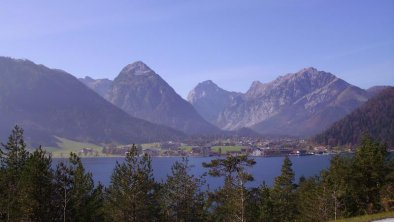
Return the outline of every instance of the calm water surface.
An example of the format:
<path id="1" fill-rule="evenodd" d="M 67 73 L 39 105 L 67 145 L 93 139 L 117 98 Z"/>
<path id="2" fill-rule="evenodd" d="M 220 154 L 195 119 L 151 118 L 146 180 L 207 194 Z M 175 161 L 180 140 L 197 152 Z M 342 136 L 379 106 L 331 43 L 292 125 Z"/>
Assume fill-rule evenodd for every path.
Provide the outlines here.
<path id="1" fill-rule="evenodd" d="M 274 178 L 280 174 L 281 167 L 284 157 L 254 157 L 256 164 L 248 170 L 254 176 L 255 180 L 248 185 L 251 186 L 259 186 L 264 180 L 269 187 L 273 184 Z M 300 176 L 309 176 L 318 175 L 320 171 L 329 167 L 329 163 L 332 156 L 328 155 L 317 155 L 315 156 L 294 156 L 290 157 L 293 164 L 293 169 L 296 174 L 296 183 Z M 110 178 L 117 161 L 122 162 L 125 158 L 106 158 L 83 158 L 82 161 L 87 171 L 91 172 L 96 183 L 100 181 L 103 185 L 108 186 L 110 183 Z M 152 164 L 155 180 L 160 182 L 165 180 L 167 175 L 171 173 L 171 167 L 174 162 L 181 159 L 180 157 L 152 157 Z M 197 176 L 203 175 L 208 170 L 202 167 L 202 162 L 208 162 L 214 158 L 209 157 L 189 157 L 189 164 L 192 166 L 191 173 Z M 222 184 L 223 179 L 219 178 L 213 178 L 208 176 L 206 177 L 207 183 L 212 188 L 216 188 Z M 53 166 L 56 166 L 57 163 L 66 159 L 53 159 Z"/>

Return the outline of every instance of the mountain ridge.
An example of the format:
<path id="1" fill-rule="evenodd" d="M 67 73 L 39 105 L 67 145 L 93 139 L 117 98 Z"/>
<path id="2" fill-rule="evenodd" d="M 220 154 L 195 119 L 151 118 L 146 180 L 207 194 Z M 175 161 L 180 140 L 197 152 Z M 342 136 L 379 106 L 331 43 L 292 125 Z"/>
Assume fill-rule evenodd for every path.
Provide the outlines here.
<path id="1" fill-rule="evenodd" d="M 48 68 L 42 65 L 38 65 L 28 60 L 17 60 L 6 57 L 0 57 L 0 73 L 2 81 L 0 81 L 0 135 L 4 140 L 15 124 L 21 125 L 25 130 L 27 140 L 36 145 L 56 145 L 56 140 L 54 136 L 80 141 L 98 143 L 132 143 L 174 139 L 184 137 L 182 133 L 167 127 L 158 125 L 139 119 L 130 116 L 104 99 L 82 83 L 75 77 L 62 70 Z"/>
<path id="2" fill-rule="evenodd" d="M 112 87 L 106 98 L 113 104 L 124 110 L 132 116 L 147 120 L 156 123 L 168 126 L 186 133 L 190 135 L 219 134 L 223 132 L 201 117 L 195 110 L 192 105 L 179 96 L 171 86 L 148 66 L 140 60 L 124 67 L 116 78 L 114 79 Z"/>
<path id="3" fill-rule="evenodd" d="M 293 136 L 306 136 L 314 134 L 323 129 L 339 118 L 344 116 L 364 102 L 368 99 L 368 93 L 364 90 L 352 85 L 328 72 L 320 71 L 312 67 L 301 69 L 301 70 L 295 73 L 291 73 L 281 76 L 270 82 L 266 83 L 262 83 L 258 81 L 254 81 L 246 92 L 237 96 L 230 105 L 224 107 L 222 111 L 216 114 L 215 118 L 211 118 L 210 121 L 220 128 L 228 130 L 233 130 L 244 127 L 248 127 L 261 134 L 277 134 Z M 200 98 L 189 98 L 188 100 L 199 110 L 195 104 L 205 102 Z M 212 93 L 212 95 L 207 95 L 206 98 L 215 98 L 216 94 Z"/>

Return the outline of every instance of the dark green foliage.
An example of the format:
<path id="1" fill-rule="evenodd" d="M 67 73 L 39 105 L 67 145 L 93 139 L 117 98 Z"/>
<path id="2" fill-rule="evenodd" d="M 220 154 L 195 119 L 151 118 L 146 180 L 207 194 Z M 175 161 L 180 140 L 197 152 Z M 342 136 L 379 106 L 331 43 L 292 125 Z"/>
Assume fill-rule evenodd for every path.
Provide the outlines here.
<path id="1" fill-rule="evenodd" d="M 294 221 L 297 213 L 296 196 L 295 190 L 297 185 L 294 182 L 294 173 L 292 169 L 292 164 L 288 156 L 286 156 L 283 162 L 281 171 L 281 175 L 276 178 L 274 182 L 274 186 L 271 194 L 273 201 L 273 213 L 274 217 L 273 217 L 272 221 Z"/>
<path id="2" fill-rule="evenodd" d="M 156 220 L 158 208 L 155 198 L 155 182 L 153 178 L 150 156 L 144 155 L 140 158 L 137 153 L 137 148 L 133 145 L 132 149 L 127 154 L 124 162 L 120 164 L 118 162 L 111 177 L 111 183 L 108 189 L 107 198 L 107 213 L 111 220 L 116 221 L 152 221 Z"/>
<path id="3" fill-rule="evenodd" d="M 215 159 L 208 163 L 203 163 L 203 166 L 209 168 L 209 175 L 216 177 L 224 177 L 224 186 L 211 196 L 211 200 L 214 207 L 215 216 L 217 217 L 216 220 L 225 221 L 246 221 L 246 209 L 248 193 L 245 184 L 253 179 L 252 175 L 246 172 L 245 168 L 253 166 L 256 162 L 245 155 L 235 156 L 229 155 L 224 159 Z"/>
<path id="4" fill-rule="evenodd" d="M 298 193 L 298 199 L 297 204 L 298 212 L 297 219 L 301 221 L 309 222 L 327 221 L 335 218 L 335 198 L 334 193 L 330 190 L 326 183 L 323 183 L 319 177 L 312 177 L 299 182 Z"/>
<path id="5" fill-rule="evenodd" d="M 271 190 L 263 181 L 263 183 L 259 188 L 255 188 L 251 189 L 247 207 L 247 221 L 255 221 L 268 222 L 272 221 L 273 215 L 273 201 L 271 197 Z"/>
<path id="6" fill-rule="evenodd" d="M 23 138 L 23 131 L 19 126 L 15 126 L 11 134 L 8 139 L 7 143 L 1 145 L 0 154 L 0 167 L 1 172 L 0 181 L 0 215 L 2 220 L 11 221 L 20 220 L 24 216 L 20 213 L 22 210 L 22 205 L 21 200 L 23 195 L 21 192 L 17 192 L 21 189 L 22 183 L 22 174 L 28 158 L 28 153 L 26 150 L 26 145 Z"/>
<path id="7" fill-rule="evenodd" d="M 69 162 L 60 162 L 54 172 L 51 168 L 51 158 L 46 152 L 39 148 L 30 154 L 27 150 L 23 138 L 23 130 L 16 126 L 8 140 L 7 144 L 3 144 L 1 149 L 0 162 L 0 221 L 104 221 L 106 216 L 103 206 L 105 199 L 105 194 L 104 187 L 99 184 L 95 189 L 91 173 L 86 173 L 80 158 L 71 152 Z M 145 158 L 142 159 L 150 163 L 147 165 L 141 165 L 145 170 L 149 168 L 150 176 L 151 179 L 151 174 L 150 161 Z M 154 202 L 146 202 L 142 201 L 147 208 L 154 206 Z M 137 177 L 145 177 L 142 174 Z M 152 220 L 148 216 L 147 221 Z"/>
<path id="8" fill-rule="evenodd" d="M 200 190 L 204 183 L 201 178 L 196 178 L 192 175 L 189 175 L 190 166 L 189 166 L 187 157 L 181 160 L 174 163 L 171 170 L 172 174 L 167 177 L 167 181 L 163 185 L 160 192 L 160 199 L 161 209 L 163 216 L 163 220 L 170 221 L 205 221 L 206 214 L 205 209 L 205 194 Z"/>
<path id="9" fill-rule="evenodd" d="M 51 169 L 51 165 L 52 161 L 50 156 L 40 147 L 32 153 L 29 157 L 27 161 L 24 169 L 21 175 L 21 186 L 18 192 L 22 194 L 21 198 L 21 202 L 23 215 L 33 221 L 52 221 L 52 213 L 54 209 L 52 205 L 52 198 L 54 190 L 53 179 L 53 170 Z"/>
<path id="10" fill-rule="evenodd" d="M 335 123 L 328 129 L 314 138 L 317 143 L 323 144 L 327 144 L 332 146 L 352 144 L 356 144 L 361 141 L 362 135 L 367 134 L 383 143 L 387 143 L 389 147 L 394 147 L 394 87 L 389 87 L 369 100 L 362 106 L 341 120 Z"/>
<path id="11" fill-rule="evenodd" d="M 330 168 L 324 178 L 325 182 L 333 195 L 336 199 L 338 204 L 337 212 L 345 216 L 353 216 L 380 211 L 380 198 L 379 194 L 381 189 L 385 182 L 385 175 L 387 174 L 385 158 L 386 154 L 385 147 L 375 142 L 370 137 L 365 137 L 362 141 L 360 146 L 357 151 L 355 157 L 351 159 L 338 156 L 332 159 Z"/>
<path id="12" fill-rule="evenodd" d="M 386 146 L 385 146 L 374 141 L 369 137 L 365 137 L 362 141 L 360 146 L 357 151 L 352 168 L 352 177 L 354 178 L 355 192 L 355 196 L 356 200 L 359 204 L 358 205 L 357 213 L 375 213 L 379 211 L 381 207 L 380 202 L 380 198 L 379 194 L 380 190 L 384 184 L 385 180 L 385 175 L 387 175 L 385 158 L 387 153 L 386 150 Z"/>
<path id="13" fill-rule="evenodd" d="M 303 221 L 322 221 L 333 220 L 337 218 L 354 216 L 379 212 L 384 209 L 391 209 L 393 197 L 391 193 L 393 186 L 393 172 L 392 162 L 388 162 L 387 157 L 386 147 L 376 142 L 369 137 L 364 137 L 361 142 L 354 157 L 336 156 L 332 158 L 330 166 L 328 170 L 321 173 L 321 177 L 307 179 L 300 183 L 298 189 L 299 201 L 298 199 L 299 218 Z"/>
<path id="14" fill-rule="evenodd" d="M 95 189 L 91 173 L 86 173 L 80 158 L 75 153 L 70 153 L 69 163 L 61 162 L 57 167 L 55 174 L 55 183 L 54 185 L 56 189 L 55 195 L 56 217 L 57 220 L 70 221 L 95 221 L 100 218 L 103 201 L 99 201 L 102 197 L 102 187 L 100 186 Z"/>

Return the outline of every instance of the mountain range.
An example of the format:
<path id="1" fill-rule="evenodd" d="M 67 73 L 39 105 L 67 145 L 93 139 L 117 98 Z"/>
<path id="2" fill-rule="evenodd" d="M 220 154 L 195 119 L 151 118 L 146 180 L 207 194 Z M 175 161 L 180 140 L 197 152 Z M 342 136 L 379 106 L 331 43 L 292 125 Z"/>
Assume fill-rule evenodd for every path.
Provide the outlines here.
<path id="1" fill-rule="evenodd" d="M 135 62 L 125 66 L 114 80 L 104 79 L 95 79 L 88 77 L 78 79 L 62 70 L 48 68 L 30 61 L 0 57 L 0 128 L 0 139 L 4 139 L 14 124 L 20 124 L 26 131 L 28 140 L 46 145 L 56 143 L 56 138 L 60 137 L 80 141 L 98 143 L 134 143 L 185 138 L 185 136 L 220 135 L 282 135 L 306 137 L 320 133 L 334 123 L 362 105 L 371 97 L 388 88 L 380 86 L 365 90 L 350 84 L 330 73 L 311 68 L 306 68 L 294 73 L 287 74 L 267 83 L 254 82 L 246 93 L 226 91 L 209 80 L 198 84 L 188 95 L 187 101 L 177 94 L 173 88 L 154 71 L 142 62 Z"/>
<path id="2" fill-rule="evenodd" d="M 181 138 L 185 134 L 169 127 L 155 124 L 131 116 L 104 99 L 79 81 L 73 76 L 61 70 L 48 68 L 42 65 L 38 65 L 28 60 L 20 60 L 4 57 L 0 57 L 0 138 L 3 142 L 15 124 L 22 126 L 25 130 L 26 141 L 34 145 L 40 144 L 48 146 L 57 144 L 57 137 L 96 143 L 120 143 L 125 144 Z"/>
<path id="3" fill-rule="evenodd" d="M 188 100 L 196 109 L 201 115 L 213 124 L 224 130 L 233 130 L 245 127 L 250 128 L 261 134 L 270 135 L 309 136 L 320 132 L 329 126 L 334 122 L 343 117 L 368 100 L 370 94 L 366 91 L 350 84 L 330 73 L 318 70 L 312 67 L 303 69 L 298 72 L 279 77 L 274 81 L 267 83 L 262 83 L 258 81 L 253 82 L 249 90 L 245 93 L 239 93 L 231 92 L 221 89 L 211 81 L 206 81 L 199 84 L 189 93 Z"/>

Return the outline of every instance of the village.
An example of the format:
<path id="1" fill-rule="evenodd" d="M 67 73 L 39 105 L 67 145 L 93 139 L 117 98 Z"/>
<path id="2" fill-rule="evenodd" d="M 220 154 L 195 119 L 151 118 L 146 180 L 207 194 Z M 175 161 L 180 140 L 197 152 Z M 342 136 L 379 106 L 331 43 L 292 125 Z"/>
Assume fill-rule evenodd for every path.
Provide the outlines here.
<path id="1" fill-rule="evenodd" d="M 305 140 L 296 138 L 259 138 L 241 137 L 243 138 L 208 139 L 198 138 L 180 142 L 178 141 L 169 141 L 160 143 L 136 144 L 137 150 L 140 155 L 146 154 L 155 157 L 175 157 L 179 156 L 200 157 L 209 157 L 231 155 L 246 155 L 258 157 L 267 157 L 291 155 L 301 156 L 314 155 L 325 155 L 337 152 L 331 148 L 312 144 Z M 84 148 L 80 150 L 78 154 L 81 156 L 125 156 L 133 145 L 110 145 L 104 146 L 101 152 L 90 148 Z"/>

